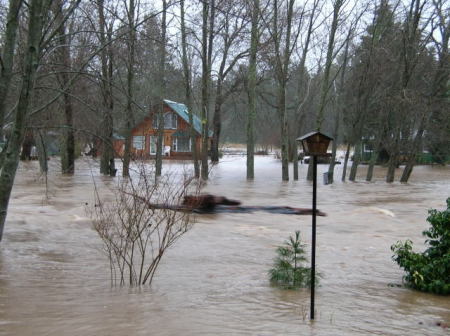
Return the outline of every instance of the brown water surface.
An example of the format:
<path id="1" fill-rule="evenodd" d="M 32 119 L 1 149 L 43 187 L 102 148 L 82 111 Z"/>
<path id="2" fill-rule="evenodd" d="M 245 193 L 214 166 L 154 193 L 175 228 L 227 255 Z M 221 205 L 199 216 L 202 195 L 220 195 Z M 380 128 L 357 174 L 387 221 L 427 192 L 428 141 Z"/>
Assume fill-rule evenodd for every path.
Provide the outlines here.
<path id="1" fill-rule="evenodd" d="M 296 230 L 301 230 L 309 251 L 311 220 L 310 216 L 295 216 L 260 213 L 199 216 L 197 224 L 165 256 L 152 286 L 135 289 L 110 287 L 107 259 L 101 251 L 101 244 L 85 212 L 85 202 L 92 203 L 94 181 L 102 192 L 114 187 L 117 180 L 97 175 L 98 165 L 93 161 L 79 160 L 75 176 L 60 176 L 55 163 L 48 184 L 48 196 L 42 180 L 38 178 L 36 162 L 26 163 L 20 167 L 14 188 L 3 241 L 0 245 L 0 335 L 373 335 L 449 335 L 449 329 L 441 328 L 437 323 L 450 324 L 450 299 L 389 285 L 401 284 L 402 272 L 391 260 L 390 245 L 400 239 L 412 238 L 417 249 L 423 248 L 422 231 L 427 228 L 427 209 L 444 207 L 446 197 L 450 196 L 450 167 L 415 167 L 410 184 L 383 183 L 384 169 L 377 169 L 375 183 L 341 183 L 325 186 L 319 183 L 318 198 L 319 208 L 330 216 L 318 218 L 317 267 L 323 276 L 316 293 L 317 320 L 309 323 L 309 290 L 290 291 L 271 287 L 266 272 L 271 268 L 275 248 Z M 225 157 L 214 169 L 206 191 L 241 200 L 246 205 L 284 205 L 309 208 L 311 201 L 311 184 L 305 181 L 306 166 L 300 168 L 301 181 L 281 182 L 280 162 L 271 157 L 258 157 L 256 163 L 256 178 L 252 183 L 245 180 L 245 157 Z M 183 166 L 179 163 L 165 163 L 165 169 L 177 170 Z M 319 166 L 319 176 L 327 167 Z M 340 165 L 335 173 L 340 177 Z"/>

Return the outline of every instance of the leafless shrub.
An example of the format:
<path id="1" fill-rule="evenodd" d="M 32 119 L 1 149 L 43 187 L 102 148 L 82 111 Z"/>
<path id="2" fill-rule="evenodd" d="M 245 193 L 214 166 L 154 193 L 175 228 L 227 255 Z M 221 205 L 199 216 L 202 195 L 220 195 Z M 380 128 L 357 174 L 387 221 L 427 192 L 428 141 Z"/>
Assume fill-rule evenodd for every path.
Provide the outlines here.
<path id="1" fill-rule="evenodd" d="M 199 186 L 193 178 L 185 172 L 179 173 L 168 173 L 156 179 L 152 168 L 145 164 L 141 163 L 129 178 L 121 180 L 114 191 L 114 197 L 112 201 L 103 201 L 99 195 L 99 191 L 96 187 L 96 205 L 89 209 L 94 228 L 102 240 L 110 263 L 111 281 L 112 285 L 124 285 L 127 281 L 130 286 L 137 286 L 151 283 L 165 251 L 170 247 L 185 233 L 192 227 L 193 222 L 189 212 L 177 210 L 177 205 L 181 204 L 183 197 L 187 194 L 198 194 Z"/>

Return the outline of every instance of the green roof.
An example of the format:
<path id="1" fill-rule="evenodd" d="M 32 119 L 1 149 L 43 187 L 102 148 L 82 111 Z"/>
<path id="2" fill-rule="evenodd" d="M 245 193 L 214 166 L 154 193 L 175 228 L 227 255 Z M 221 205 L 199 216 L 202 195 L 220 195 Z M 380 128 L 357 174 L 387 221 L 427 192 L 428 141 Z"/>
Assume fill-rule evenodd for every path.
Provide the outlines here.
<path id="1" fill-rule="evenodd" d="M 122 136 L 117 133 L 113 133 L 113 139 L 118 140 L 125 140 L 125 137 Z"/>
<path id="2" fill-rule="evenodd" d="M 189 113 L 187 108 L 186 105 L 169 100 L 165 99 L 164 102 L 175 112 L 184 120 L 189 124 Z M 201 134 L 202 130 L 202 124 L 200 119 L 197 115 L 193 114 L 193 122 L 194 130 L 199 134 Z M 208 133 L 211 138 L 213 134 L 210 130 Z"/>
<path id="3" fill-rule="evenodd" d="M 176 132 L 172 134 L 172 137 L 190 137 L 190 132 L 187 130 L 177 130 Z"/>

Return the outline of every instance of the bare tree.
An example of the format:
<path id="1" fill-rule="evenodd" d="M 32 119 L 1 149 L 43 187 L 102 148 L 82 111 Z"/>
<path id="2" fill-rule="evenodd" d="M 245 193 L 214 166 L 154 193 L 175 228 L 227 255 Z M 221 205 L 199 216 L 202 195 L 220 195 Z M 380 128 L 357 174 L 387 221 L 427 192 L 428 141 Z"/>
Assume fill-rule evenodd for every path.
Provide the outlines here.
<path id="1" fill-rule="evenodd" d="M 219 145 L 222 123 L 222 107 L 232 92 L 234 92 L 240 83 L 241 76 L 236 76 L 233 83 L 225 88 L 225 81 L 238 62 L 248 54 L 247 48 L 242 45 L 243 37 L 248 21 L 244 3 L 223 2 L 219 8 L 221 14 L 217 16 L 217 26 L 215 35 L 220 38 L 215 38 L 215 44 L 220 46 L 215 48 L 220 56 L 220 64 L 217 73 L 217 78 L 215 82 L 215 95 L 213 121 L 212 127 L 213 129 L 213 134 L 211 146 L 211 161 L 215 163 L 219 161 Z"/>
<path id="2" fill-rule="evenodd" d="M 68 34 L 67 35 L 64 8 L 63 10 L 64 0 L 57 0 L 53 2 L 54 7 L 53 10 L 55 18 L 55 24 L 59 27 L 57 31 L 58 33 L 57 40 L 58 46 L 55 52 L 56 64 L 59 66 L 56 68 L 59 85 L 63 92 L 62 96 L 63 102 L 63 109 L 64 113 L 63 118 L 63 132 L 60 154 L 61 152 L 61 171 L 65 174 L 73 174 L 75 167 L 75 141 L 73 115 L 72 95 L 70 85 L 71 58 L 70 53 L 70 49 L 71 41 Z"/>
<path id="3" fill-rule="evenodd" d="M 251 40 L 248 73 L 247 75 L 248 79 L 248 105 L 247 128 L 247 179 L 254 179 L 254 152 L 255 148 L 254 131 L 254 123 L 256 112 L 256 84 L 257 68 L 256 70 L 257 53 L 259 41 L 259 34 L 258 30 L 260 5 L 259 0 L 254 0 L 252 3 L 251 32 Z"/>
<path id="4" fill-rule="evenodd" d="M 337 146 L 338 142 L 339 128 L 341 117 L 341 111 L 345 108 L 342 95 L 337 94 L 336 98 L 335 119 L 332 137 L 333 137 L 332 148 L 331 159 L 328 171 L 328 182 L 333 184 L 334 180 L 334 169 L 336 161 Z M 345 81 L 345 77 L 348 61 L 348 55 L 349 47 L 351 39 L 351 34 L 353 34 L 353 27 L 351 27 L 346 38 L 345 47 L 342 64 L 340 69 L 339 90 L 342 90 Z"/>
<path id="5" fill-rule="evenodd" d="M 308 97 L 308 85 L 309 87 L 307 72 L 305 68 L 306 61 L 310 46 L 311 39 L 317 15 L 318 8 L 320 0 L 314 0 L 312 5 L 311 12 L 309 16 L 308 26 L 300 58 L 297 93 L 297 100 L 298 108 L 296 109 L 296 113 L 294 125 L 294 137 L 291 142 L 294 149 L 293 162 L 293 179 L 298 181 L 298 148 L 296 139 L 302 129 L 302 122 L 305 116 L 304 106 Z"/>
<path id="6" fill-rule="evenodd" d="M 394 181 L 395 173 L 395 169 L 399 163 L 399 157 L 401 150 L 400 146 L 403 139 L 407 125 L 405 123 L 406 119 L 402 117 L 408 115 L 409 106 L 411 102 L 406 93 L 410 87 L 419 59 L 422 50 L 425 48 L 426 42 L 421 39 L 424 27 L 420 25 L 425 5 L 427 1 L 415 0 L 411 0 L 403 25 L 402 34 L 402 47 L 399 62 L 402 70 L 400 76 L 401 80 L 401 84 L 397 91 L 398 110 L 397 114 L 399 118 L 398 122 L 393 131 L 393 141 L 390 142 L 389 150 L 390 158 L 388 164 L 388 169 L 386 177 L 386 182 L 390 183 Z M 403 180 L 407 182 L 408 171 L 413 169 L 410 164 Z M 422 138 L 423 130 L 419 130 L 419 138 Z"/>
<path id="7" fill-rule="evenodd" d="M 186 103 L 189 115 L 190 131 L 190 138 L 193 157 L 194 169 L 194 173 L 196 178 L 200 178 L 200 169 L 198 161 L 198 156 L 196 140 L 196 132 L 194 127 L 193 110 L 193 102 L 191 80 L 191 71 L 188 60 L 188 52 L 186 27 L 185 18 L 185 0 L 180 0 L 181 30 L 182 58 L 185 90 Z"/>
<path id="8" fill-rule="evenodd" d="M 418 154 L 423 149 L 423 139 L 424 133 L 429 123 L 429 119 L 438 119 L 435 114 L 439 114 L 440 107 L 445 109 L 445 106 L 439 106 L 445 99 L 447 88 L 446 84 L 450 79 L 450 61 L 449 48 L 450 26 L 450 8 L 445 6 L 442 0 L 433 1 L 434 12 L 437 17 L 436 23 L 437 29 L 440 35 L 440 41 L 435 42 L 437 52 L 438 60 L 427 98 L 427 108 L 423 110 L 419 116 L 419 123 L 415 135 L 412 140 L 408 152 L 408 160 L 399 182 L 407 183 L 413 170 Z"/>
<path id="9" fill-rule="evenodd" d="M 346 1 L 347 0 L 335 0 L 333 3 L 333 15 L 329 35 L 323 76 L 320 93 L 320 97 L 317 115 L 316 116 L 316 127 L 318 131 L 320 131 L 324 120 L 324 115 L 325 109 L 328 104 L 329 100 L 329 93 L 332 82 L 330 79 L 331 68 L 335 57 L 335 41 L 336 33 L 338 29 L 341 10 Z M 308 168 L 307 179 L 312 180 L 312 160 L 310 160 Z"/>
<path id="10" fill-rule="evenodd" d="M 156 176 L 160 176 L 162 171 L 162 160 L 164 140 L 163 134 L 165 125 L 164 118 L 164 99 L 166 87 L 165 73 L 166 57 L 167 21 L 167 11 L 168 5 L 166 0 L 163 0 L 163 4 L 161 26 L 161 37 L 159 53 L 159 82 L 158 86 L 159 90 L 158 94 L 160 103 L 159 107 L 158 120 L 157 146 L 156 151 L 156 171 L 155 169 Z"/>
<path id="11" fill-rule="evenodd" d="M 288 131 L 288 125 L 286 99 L 286 92 L 289 75 L 289 68 L 293 47 L 296 43 L 297 35 L 292 36 L 292 30 L 294 15 L 294 0 L 287 1 L 286 18 L 282 25 L 286 27 L 285 34 L 281 33 L 285 30 L 280 28 L 280 19 L 279 15 L 280 7 L 277 0 L 274 0 L 273 7 L 273 19 L 272 38 L 274 43 L 275 59 L 275 71 L 277 83 L 277 110 L 280 123 L 281 141 L 282 180 L 286 181 L 289 180 L 289 167 L 288 150 L 289 146 Z"/>
<path id="12" fill-rule="evenodd" d="M 114 101 L 113 96 L 113 48 L 112 44 L 113 34 L 113 23 L 107 24 L 105 14 L 105 0 L 97 0 L 97 5 L 99 25 L 99 32 L 98 34 L 100 43 L 103 47 L 100 52 L 101 70 L 102 111 L 102 128 L 101 126 L 102 135 L 101 139 L 102 143 L 101 159 L 100 166 L 100 172 L 105 175 L 115 175 L 115 169 L 113 145 L 114 122 L 113 119 Z"/>
<path id="13" fill-rule="evenodd" d="M 23 55 L 23 71 L 21 75 L 22 83 L 14 120 L 12 126 L 12 131 L 8 143 L 6 154 L 0 176 L 0 240 L 2 239 L 3 231 L 7 213 L 11 192 L 15 177 L 19 161 L 20 148 L 25 134 L 25 129 L 27 121 L 27 116 L 30 110 L 31 100 L 36 72 L 39 61 L 41 47 L 40 43 L 43 33 L 43 20 L 45 12 L 49 5 L 48 1 L 42 0 L 31 0 L 29 8 L 28 31 L 27 35 L 26 50 Z"/>
<path id="14" fill-rule="evenodd" d="M 204 0 L 202 7 L 202 50 L 201 54 L 202 66 L 201 113 L 202 133 L 202 141 L 201 160 L 202 164 L 201 169 L 201 179 L 208 180 L 208 154 L 209 130 L 208 126 L 210 97 L 211 67 L 212 63 L 212 55 L 214 35 L 215 15 L 216 6 L 215 5 L 215 0 L 211 0 L 210 4 Z"/>
<path id="15" fill-rule="evenodd" d="M 24 0 L 9 0 L 9 7 L 7 17 L 6 29 L 4 35 L 4 42 L 0 60 L 0 70 L 1 68 L 0 77 L 0 140 L 3 136 L 4 118 L 5 116 L 6 100 L 9 90 L 13 73 L 12 74 L 14 59 L 14 53 L 16 45 L 16 39 L 19 22 L 19 15 L 23 1 Z"/>
<path id="16" fill-rule="evenodd" d="M 135 25 L 136 17 L 136 5 L 134 0 L 129 0 L 128 4 L 127 13 L 128 22 L 127 57 L 128 60 L 127 65 L 127 90 L 125 127 L 126 129 L 125 144 L 123 162 L 123 176 L 129 176 L 129 167 L 131 156 L 131 131 L 133 124 L 134 83 L 135 67 L 135 53 L 136 31 Z"/>

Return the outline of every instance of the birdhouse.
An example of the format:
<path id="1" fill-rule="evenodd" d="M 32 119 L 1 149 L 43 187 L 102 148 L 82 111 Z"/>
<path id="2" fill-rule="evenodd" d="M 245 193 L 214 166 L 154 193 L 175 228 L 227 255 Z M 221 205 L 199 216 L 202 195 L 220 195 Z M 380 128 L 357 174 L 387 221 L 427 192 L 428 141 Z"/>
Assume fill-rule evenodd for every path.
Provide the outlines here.
<path id="1" fill-rule="evenodd" d="M 317 132 L 311 132 L 300 137 L 296 139 L 296 140 L 301 142 L 305 155 L 316 156 L 327 156 L 327 151 L 329 144 L 333 139 L 330 137 L 320 132 L 316 131 Z"/>

